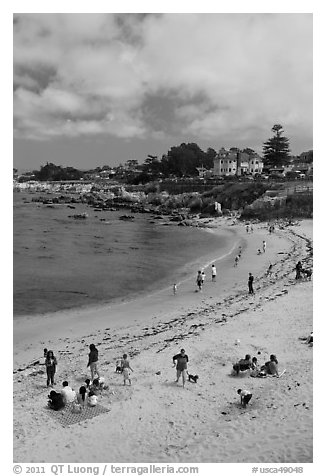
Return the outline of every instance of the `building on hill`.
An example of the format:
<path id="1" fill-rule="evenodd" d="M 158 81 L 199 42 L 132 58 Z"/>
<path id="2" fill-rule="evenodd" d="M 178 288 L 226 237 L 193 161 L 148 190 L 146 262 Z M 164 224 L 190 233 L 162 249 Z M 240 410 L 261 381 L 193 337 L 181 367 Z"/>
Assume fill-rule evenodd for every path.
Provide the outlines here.
<path id="1" fill-rule="evenodd" d="M 236 176 L 261 174 L 263 169 L 263 162 L 261 157 L 255 152 L 249 154 L 249 153 L 233 148 L 228 151 L 222 147 L 219 151 L 214 159 L 214 165 L 213 174 L 216 176 Z"/>

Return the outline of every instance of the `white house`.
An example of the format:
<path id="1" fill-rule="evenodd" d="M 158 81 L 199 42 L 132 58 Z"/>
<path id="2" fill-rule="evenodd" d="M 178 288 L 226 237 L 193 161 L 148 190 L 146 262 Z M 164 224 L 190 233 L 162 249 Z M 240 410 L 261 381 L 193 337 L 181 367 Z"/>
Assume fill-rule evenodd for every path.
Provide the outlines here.
<path id="1" fill-rule="evenodd" d="M 213 174 L 216 176 L 229 176 L 236 175 L 238 176 L 250 174 L 253 175 L 256 173 L 262 173 L 263 167 L 263 161 L 257 153 L 249 154 L 240 151 L 235 149 L 228 151 L 223 148 L 221 148 L 214 159 L 214 165 Z"/>

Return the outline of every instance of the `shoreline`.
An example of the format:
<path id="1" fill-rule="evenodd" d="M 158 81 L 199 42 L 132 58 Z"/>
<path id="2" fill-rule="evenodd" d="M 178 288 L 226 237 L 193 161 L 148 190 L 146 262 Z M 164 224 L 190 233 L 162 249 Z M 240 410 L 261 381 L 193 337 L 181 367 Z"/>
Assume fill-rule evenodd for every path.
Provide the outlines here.
<path id="1" fill-rule="evenodd" d="M 220 296 L 224 293 L 228 293 L 234 276 L 240 273 L 244 280 L 242 286 L 246 286 L 247 273 L 240 272 L 235 275 L 233 265 L 238 246 L 242 245 L 244 253 L 241 262 L 246 262 L 245 256 L 248 238 L 252 242 L 250 248 L 252 253 L 261 240 L 256 225 L 256 233 L 247 235 L 243 224 L 232 225 L 228 224 L 229 219 L 219 218 L 212 220 L 211 226 L 202 229 L 209 233 L 228 232 L 233 235 L 231 248 L 225 249 L 222 256 L 202 255 L 191 263 L 187 263 L 186 268 L 193 267 L 193 272 L 178 283 L 178 291 L 175 297 L 172 293 L 172 285 L 161 287 L 156 290 L 144 292 L 140 296 L 127 298 L 122 300 L 118 298 L 110 304 L 99 303 L 89 306 L 72 308 L 49 313 L 21 316 L 13 321 L 14 347 L 24 345 L 27 352 L 27 360 L 31 361 L 37 358 L 38 354 L 32 355 L 31 349 L 40 341 L 46 348 L 55 347 L 55 340 L 60 338 L 63 331 L 69 336 L 91 332 L 96 328 L 113 327 L 119 329 L 138 324 L 150 323 L 153 315 L 155 319 L 166 319 L 171 313 L 176 314 L 183 311 L 184 307 L 183 299 L 187 298 L 187 305 L 193 308 L 204 300 L 208 301 Z M 195 279 L 198 268 L 206 270 L 206 285 L 201 296 L 196 291 Z M 214 261 L 217 266 L 217 283 L 216 281 L 217 294 L 212 286 L 209 266 Z M 17 363 L 18 354 L 14 351 L 14 366 L 22 366 L 21 357 Z M 264 268 L 267 269 L 268 265 L 265 256 L 260 256 L 265 263 Z M 259 224 L 260 231 L 265 231 L 265 224 Z M 224 273 L 222 283 L 220 277 L 221 273 Z M 267 251 L 266 255 L 271 259 L 271 255 Z M 47 339 L 50 334 L 52 339 Z M 134 317 L 130 318 L 131 313 Z"/>
<path id="2" fill-rule="evenodd" d="M 76 313 L 77 325 L 56 330 L 60 333 L 45 341 L 37 337 L 26 346 L 20 341 L 15 344 L 16 367 L 25 363 L 25 369 L 14 374 L 14 396 L 15 424 L 14 459 L 18 461 L 39 461 L 40 456 L 44 462 L 102 461 L 106 460 L 140 462 L 159 461 L 185 461 L 210 462 L 246 462 L 243 444 L 237 441 L 248 425 L 261 424 L 265 432 L 261 439 L 267 444 L 266 436 L 277 433 L 277 425 L 281 425 L 280 436 L 274 439 L 275 459 L 261 451 L 258 461 L 310 462 L 312 457 L 312 443 L 311 414 L 306 410 L 301 421 L 289 406 L 283 394 L 292 392 L 285 387 L 294 388 L 293 379 L 300 378 L 301 387 L 296 387 L 296 397 L 304 391 L 303 397 L 312 407 L 311 368 L 312 350 L 304 347 L 297 337 L 309 333 L 312 327 L 312 282 L 294 282 L 294 263 L 300 258 L 311 265 L 310 247 L 312 238 L 305 237 L 304 228 L 311 228 L 312 221 L 303 221 L 299 226 L 277 231 L 273 236 L 269 236 L 265 224 L 256 225 L 254 233 L 247 236 L 244 225 L 237 225 L 240 239 L 246 241 L 238 268 L 233 267 L 233 256 L 225 258 L 223 277 L 218 267 L 217 283 L 211 283 L 209 273 L 202 294 L 195 292 L 195 276 L 185 284 L 176 296 L 164 294 L 155 303 L 150 295 L 144 302 L 122 304 L 119 309 L 98 310 L 90 323 L 88 314 Z M 110 409 L 109 415 L 63 429 L 47 418 L 48 427 L 43 431 L 47 390 L 44 384 L 45 377 L 36 365 L 27 369 L 26 364 L 42 353 L 43 347 L 50 348 L 49 341 L 59 359 L 57 377 L 59 383 L 66 377 L 76 389 L 87 375 L 86 363 L 89 343 L 93 342 L 99 347 L 101 368 L 111 390 L 100 398 Z M 282 379 L 250 379 L 244 384 L 254 386 L 255 402 L 249 414 L 257 420 L 248 419 L 236 406 L 234 394 L 240 382 L 229 377 L 228 372 L 235 360 L 248 352 L 254 355 L 259 350 L 263 359 L 275 352 L 287 370 Z M 185 347 L 190 356 L 189 372 L 200 374 L 199 386 L 188 384 L 185 389 L 187 398 L 183 409 L 173 404 L 182 396 L 183 389 L 173 384 L 174 372 L 169 365 L 171 358 L 181 347 Z M 114 360 L 124 352 L 128 353 L 136 370 L 132 387 L 124 388 L 120 384 L 121 376 L 114 374 Z M 77 440 L 86 438 L 85 428 L 99 432 L 101 444 L 91 445 L 88 455 L 82 455 L 77 442 L 68 451 L 65 446 L 77 432 Z M 293 425 L 299 425 L 305 436 L 298 436 L 306 444 L 293 447 L 287 456 L 283 453 L 284 432 L 294 431 Z M 53 432 L 54 449 L 51 453 L 37 450 L 46 430 Z M 270 392 L 274 394 L 280 410 L 264 417 L 259 409 L 267 408 Z M 253 297 L 247 295 L 247 281 L 248 269 L 255 275 L 254 286 L 256 293 Z M 33 398 L 33 408 L 26 408 L 17 395 L 22 387 L 28 398 Z M 298 376 L 295 362 L 304 358 L 305 382 Z M 276 276 L 268 279 L 265 275 L 270 259 L 275 265 Z M 257 244 L 267 240 L 266 255 L 256 256 Z M 177 453 L 185 430 L 189 433 L 185 452 Z M 119 325 L 115 327 L 107 320 L 106 311 L 114 312 Z M 186 416 L 198 413 L 195 434 L 191 421 Z M 132 320 L 126 328 L 123 316 L 132 312 Z M 155 445 L 137 443 L 148 435 Z M 125 441 L 127 454 L 120 451 L 121 442 Z M 216 439 L 216 418 L 218 431 L 222 438 Z M 262 384 L 269 392 L 261 393 Z M 233 343 L 239 338 L 241 342 L 237 347 Z M 281 420 L 288 421 L 283 430 Z M 295 460 L 295 451 L 302 456 Z M 299 302 L 303 292 L 305 297 L 303 302 Z M 303 355 L 298 354 L 299 345 Z M 232 451 L 235 444 L 237 452 Z M 172 418 L 173 428 L 169 424 Z"/>

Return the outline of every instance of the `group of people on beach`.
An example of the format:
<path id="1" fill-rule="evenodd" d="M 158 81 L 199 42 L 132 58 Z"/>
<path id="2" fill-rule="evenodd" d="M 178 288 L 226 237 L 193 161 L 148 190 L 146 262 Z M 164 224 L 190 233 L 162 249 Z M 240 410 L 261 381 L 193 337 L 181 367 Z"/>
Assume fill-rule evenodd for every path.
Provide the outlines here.
<path id="1" fill-rule="evenodd" d="M 266 362 L 261 366 L 259 366 L 257 357 L 251 358 L 250 354 L 246 354 L 244 359 L 240 359 L 237 363 L 233 365 L 233 369 L 232 374 L 238 376 L 240 372 L 250 372 L 250 376 L 253 377 L 263 378 L 269 376 L 277 377 L 279 378 L 282 374 L 279 373 L 278 368 L 278 362 L 277 358 L 275 354 L 270 354 L 270 360 Z M 239 394 L 242 407 L 246 408 L 246 406 L 252 398 L 252 392 L 248 390 L 244 389 L 238 389 L 237 392 Z"/>
<path id="2" fill-rule="evenodd" d="M 95 407 L 98 402 L 98 396 L 103 390 L 108 388 L 105 383 L 105 378 L 100 375 L 98 365 L 98 350 L 94 344 L 90 344 L 89 349 L 87 368 L 90 367 L 91 379 L 86 378 L 84 384 L 79 389 L 77 394 L 69 385 L 68 381 L 64 381 L 59 392 L 52 390 L 48 396 L 48 406 L 54 410 L 59 410 L 69 404 L 73 404 L 72 408 L 74 412 L 80 412 L 86 406 Z M 44 353 L 47 378 L 47 387 L 54 387 L 55 383 L 54 379 L 57 366 L 57 360 L 52 350 L 44 349 Z M 128 355 L 124 354 L 116 363 L 116 372 L 122 373 L 123 379 L 123 384 L 126 385 L 127 380 L 131 386 L 130 372 L 133 372 L 128 359 Z"/>

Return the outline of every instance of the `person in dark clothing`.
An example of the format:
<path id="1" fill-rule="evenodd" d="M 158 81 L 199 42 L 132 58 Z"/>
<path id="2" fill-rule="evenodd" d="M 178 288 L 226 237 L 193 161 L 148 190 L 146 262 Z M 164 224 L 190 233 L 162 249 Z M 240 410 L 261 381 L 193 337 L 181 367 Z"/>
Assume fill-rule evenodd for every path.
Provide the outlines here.
<path id="1" fill-rule="evenodd" d="M 296 280 L 301 278 L 302 266 L 302 264 L 300 260 L 296 265 L 295 269 L 296 271 L 296 276 L 295 278 Z"/>
<path id="2" fill-rule="evenodd" d="M 47 375 L 47 386 L 48 388 L 51 383 L 52 388 L 54 384 L 54 376 L 56 371 L 57 361 L 54 355 L 52 350 L 48 350 L 46 355 L 45 362 L 46 369 Z"/>
<path id="3" fill-rule="evenodd" d="M 48 406 L 52 409 L 57 411 L 64 407 L 64 402 L 63 398 L 61 394 L 56 392 L 53 389 L 48 396 L 49 399 Z"/>
<path id="4" fill-rule="evenodd" d="M 100 376 L 97 365 L 98 365 L 98 351 L 95 346 L 94 344 L 90 344 L 89 349 L 90 347 L 89 360 L 87 366 L 88 367 L 90 367 L 91 373 L 91 379 L 93 382 L 96 373 L 99 379 Z"/>
<path id="5" fill-rule="evenodd" d="M 183 387 L 184 389 L 186 380 L 186 374 L 187 364 L 189 360 L 187 355 L 186 354 L 184 349 L 181 349 L 180 353 L 174 356 L 173 357 L 173 363 L 176 368 L 177 374 L 177 378 L 176 383 L 178 382 L 181 375 L 182 375 Z"/>
<path id="6" fill-rule="evenodd" d="M 249 273 L 248 283 L 249 293 L 250 294 L 254 294 L 253 286 L 253 282 L 254 278 L 252 274 L 253 273 Z"/>

